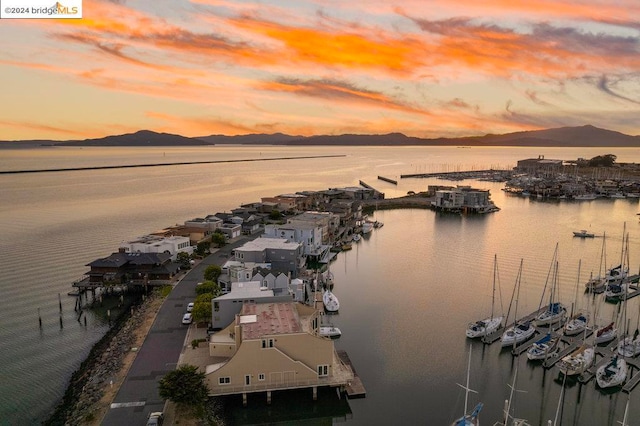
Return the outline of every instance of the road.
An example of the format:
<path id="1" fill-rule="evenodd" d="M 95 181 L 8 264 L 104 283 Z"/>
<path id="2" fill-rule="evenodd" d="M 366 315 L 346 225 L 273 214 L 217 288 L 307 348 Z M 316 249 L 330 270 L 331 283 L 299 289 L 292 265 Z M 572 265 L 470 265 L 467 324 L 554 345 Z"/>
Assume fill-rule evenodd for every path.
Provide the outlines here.
<path id="1" fill-rule="evenodd" d="M 145 425 L 149 413 L 155 411 L 163 411 L 165 402 L 158 394 L 158 382 L 165 375 L 176 368 L 181 353 L 186 344 L 185 340 L 189 326 L 180 324 L 187 304 L 195 299 L 195 288 L 198 282 L 202 281 L 205 268 L 212 264 L 221 265 L 229 259 L 231 250 L 258 236 L 249 237 L 244 236 L 216 251 L 204 259 L 184 276 L 164 301 L 146 338 L 130 368 L 108 411 L 103 420 L 102 425 L 109 426 L 134 425 Z"/>

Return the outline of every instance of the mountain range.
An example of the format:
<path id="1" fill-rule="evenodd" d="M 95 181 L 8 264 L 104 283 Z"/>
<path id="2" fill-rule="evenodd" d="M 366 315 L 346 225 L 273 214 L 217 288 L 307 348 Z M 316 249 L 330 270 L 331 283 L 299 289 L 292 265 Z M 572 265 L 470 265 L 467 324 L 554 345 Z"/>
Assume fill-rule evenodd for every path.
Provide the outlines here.
<path id="1" fill-rule="evenodd" d="M 552 147 L 640 147 L 640 136 L 633 136 L 588 125 L 576 127 L 565 127 L 531 131 L 525 131 L 503 134 L 488 134 L 483 136 L 426 138 L 410 137 L 400 133 L 370 135 L 356 134 L 306 136 L 293 136 L 280 133 L 270 134 L 252 134 L 235 136 L 215 135 L 196 137 L 187 137 L 175 134 L 161 133 L 145 130 L 127 134 L 109 136 L 102 138 L 64 141 L 46 140 L 0 141 L 0 147 L 8 148 L 42 146 L 200 146 L 224 144 L 309 146 L 316 145 L 347 146 L 360 145 L 392 146 L 398 145 L 449 146 L 529 146 Z"/>

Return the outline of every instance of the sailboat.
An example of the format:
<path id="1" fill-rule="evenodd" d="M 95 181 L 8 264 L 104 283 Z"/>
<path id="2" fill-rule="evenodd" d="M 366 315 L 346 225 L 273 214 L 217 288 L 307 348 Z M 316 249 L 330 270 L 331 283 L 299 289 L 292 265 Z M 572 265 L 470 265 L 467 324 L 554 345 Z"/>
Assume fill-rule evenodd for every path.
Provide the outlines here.
<path id="1" fill-rule="evenodd" d="M 629 236 L 626 232 L 626 221 L 623 230 L 623 239 L 621 254 L 621 261 L 619 266 L 609 269 L 607 284 L 605 291 L 605 300 L 611 302 L 618 302 L 627 293 L 629 284 L 627 279 L 629 270 L 628 263 L 625 265 L 625 250 L 628 252 L 628 241 L 625 248 L 625 234 L 627 241 Z"/>
<path id="2" fill-rule="evenodd" d="M 466 331 L 466 336 L 469 338 L 473 338 L 485 336 L 494 332 L 502 327 L 503 316 L 494 316 L 495 296 L 497 273 L 497 255 L 494 255 L 493 287 L 492 296 L 491 312 L 489 317 L 469 324 Z"/>
<path id="3" fill-rule="evenodd" d="M 515 305 L 515 312 L 514 316 L 515 320 L 514 326 L 508 328 L 501 337 L 501 347 L 514 346 L 531 338 L 535 332 L 535 328 L 530 321 L 519 322 L 517 314 L 518 302 L 522 272 L 523 261 L 521 260 L 520 267 L 518 273 L 514 290 L 516 294 Z"/>
<path id="4" fill-rule="evenodd" d="M 606 232 L 604 232 L 603 235 L 601 251 L 599 272 L 596 277 L 591 276 L 589 280 L 585 284 L 585 290 L 589 292 L 596 293 L 600 293 L 604 291 L 606 287 L 608 281 L 607 276 L 603 276 L 603 266 L 606 265 Z"/>
<path id="5" fill-rule="evenodd" d="M 547 309 L 537 315 L 534 320 L 534 324 L 537 326 L 553 325 L 555 323 L 561 323 L 566 315 L 566 308 L 561 303 L 556 301 L 558 289 L 558 265 L 557 258 L 558 246 L 556 243 L 556 248 L 554 253 L 552 266 L 554 270 L 551 288 L 549 294 L 549 303 Z M 546 289 L 546 283 L 545 285 L 545 291 Z M 543 296 L 544 298 L 544 291 Z M 548 275 L 547 280 L 548 281 Z"/>
<path id="6" fill-rule="evenodd" d="M 505 401 L 505 405 L 503 411 L 504 417 L 501 422 L 497 422 L 492 426 L 532 426 L 524 419 L 515 418 L 511 413 L 514 394 L 516 392 L 524 392 L 516 389 L 516 382 L 518 370 L 518 365 L 517 363 L 514 372 L 513 381 L 511 385 L 508 385 L 510 389 L 509 399 Z M 508 422 L 512 420 L 511 424 Z"/>
<path id="7" fill-rule="evenodd" d="M 572 336 L 577 335 L 584 331 L 587 326 L 589 320 L 589 316 L 588 314 L 577 309 L 578 292 L 578 288 L 580 280 L 580 275 L 581 261 L 580 259 L 578 269 L 578 275 L 576 283 L 576 288 L 574 304 L 571 308 L 576 307 L 576 313 L 572 313 L 571 317 L 564 327 L 564 334 L 568 336 Z"/>
<path id="8" fill-rule="evenodd" d="M 611 361 L 599 367 L 596 373 L 596 382 L 600 388 L 608 388 L 622 385 L 626 381 L 628 372 L 628 366 L 626 362 L 623 358 L 616 355 L 612 359 Z"/>
<path id="9" fill-rule="evenodd" d="M 482 403 L 478 403 L 474 409 L 471 414 L 467 414 L 468 406 L 468 398 L 469 392 L 477 393 L 477 392 L 469 388 L 470 369 L 471 361 L 472 349 L 472 345 L 469 345 L 469 357 L 467 371 L 466 381 L 466 385 L 457 384 L 465 390 L 465 400 L 464 413 L 462 417 L 453 422 L 451 426 L 479 426 L 479 419 L 478 417 L 483 405 Z"/>
<path id="10" fill-rule="evenodd" d="M 595 356 L 595 351 L 593 346 L 588 344 L 585 342 L 572 353 L 562 358 L 562 359 L 558 365 L 560 370 L 565 376 L 578 375 L 584 373 L 593 363 Z"/>
<path id="11" fill-rule="evenodd" d="M 625 357 L 634 357 L 640 354 L 640 303 L 639 305 L 639 315 L 637 319 L 636 329 L 632 337 L 629 334 L 629 328 L 627 323 L 627 329 L 625 333 L 625 337 L 618 343 L 618 354 L 619 354 Z M 626 313 L 627 297 L 627 290 L 625 290 L 623 312 Z M 626 240 L 626 259 L 628 260 L 629 256 L 628 249 L 628 241 L 629 237 L 627 233 Z"/>
<path id="12" fill-rule="evenodd" d="M 546 359 L 551 356 L 556 356 L 559 348 L 560 335 L 549 332 L 543 337 L 534 343 L 527 351 L 527 358 L 530 360 L 542 360 Z"/>

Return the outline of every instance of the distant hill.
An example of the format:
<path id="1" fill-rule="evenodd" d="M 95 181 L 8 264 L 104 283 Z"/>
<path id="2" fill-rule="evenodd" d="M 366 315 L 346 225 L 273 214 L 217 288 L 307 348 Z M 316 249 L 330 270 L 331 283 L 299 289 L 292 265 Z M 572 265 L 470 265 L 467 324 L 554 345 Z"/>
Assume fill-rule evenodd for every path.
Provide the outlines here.
<path id="1" fill-rule="evenodd" d="M 45 145 L 60 146 L 182 146 L 230 144 L 279 145 L 304 146 L 321 145 L 344 146 L 375 145 L 379 146 L 410 145 L 439 146 L 528 146 L 551 147 L 640 147 L 640 136 L 632 136 L 617 132 L 586 125 L 578 127 L 566 127 L 532 131 L 525 131 L 498 135 L 490 134 L 478 136 L 451 138 L 424 138 L 410 137 L 400 133 L 392 133 L 380 135 L 345 134 L 341 135 L 295 136 L 280 133 L 270 134 L 252 134 L 236 136 L 214 135 L 189 138 L 179 135 L 144 130 L 129 134 L 109 136 L 103 138 L 68 141 L 39 140 L 0 142 L 0 148 L 28 147 Z"/>
<path id="2" fill-rule="evenodd" d="M 48 140 L 39 140 L 17 141 L 0 142 L 0 147 L 12 147 L 10 148 L 29 146 L 29 147 L 38 146 L 114 146 L 193 146 L 212 145 L 214 144 L 197 138 L 191 138 L 175 134 L 159 133 L 147 130 L 142 130 L 137 132 L 126 134 L 109 136 L 102 138 L 79 140 L 58 141 Z"/>
<path id="3" fill-rule="evenodd" d="M 261 134 L 237 136 L 226 136 L 218 135 L 201 137 L 197 138 L 221 144 L 262 144 L 303 146 L 308 145 L 331 145 L 336 146 L 345 145 L 414 145 L 437 146 L 516 146 L 569 147 L 640 147 L 640 136 L 630 136 L 619 132 L 602 129 L 589 125 L 577 127 L 565 127 L 534 131 L 527 131 L 496 135 L 489 134 L 481 136 L 450 138 L 424 138 L 410 137 L 400 133 L 393 133 L 378 135 L 345 134 L 341 135 L 321 135 L 308 137 L 279 134 L 267 135 Z"/>

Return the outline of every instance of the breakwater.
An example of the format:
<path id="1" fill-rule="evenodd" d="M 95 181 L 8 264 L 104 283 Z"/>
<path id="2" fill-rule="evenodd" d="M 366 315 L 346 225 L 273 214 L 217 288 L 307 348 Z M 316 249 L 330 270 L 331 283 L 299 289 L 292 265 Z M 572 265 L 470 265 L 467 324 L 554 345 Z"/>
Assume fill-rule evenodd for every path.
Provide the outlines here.
<path id="1" fill-rule="evenodd" d="M 226 163 L 249 162 L 261 162 L 266 161 L 289 160 L 311 159 L 322 158 L 328 158 L 345 157 L 345 155 L 320 155 L 318 156 L 281 157 L 269 158 L 257 158 L 247 159 L 225 160 L 196 161 L 184 162 L 157 163 L 124 165 L 100 166 L 77 167 L 69 168 L 38 169 L 22 170 L 10 170 L 0 171 L 0 174 L 20 174 L 35 173 L 58 172 L 80 171 L 93 170 L 114 169 L 135 168 L 158 167 L 182 165 L 196 165 L 207 164 Z"/>

